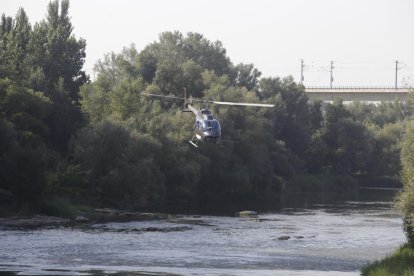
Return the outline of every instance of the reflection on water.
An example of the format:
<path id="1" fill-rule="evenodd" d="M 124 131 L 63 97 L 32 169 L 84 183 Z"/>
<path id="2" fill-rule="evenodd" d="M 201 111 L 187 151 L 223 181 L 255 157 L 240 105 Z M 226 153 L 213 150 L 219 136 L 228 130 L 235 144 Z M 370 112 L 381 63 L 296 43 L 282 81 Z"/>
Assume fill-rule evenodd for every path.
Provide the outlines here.
<path id="1" fill-rule="evenodd" d="M 362 191 L 357 194 L 345 196 L 297 196 L 283 199 L 285 208 L 275 211 L 261 211 L 257 218 L 247 218 L 223 216 L 180 216 L 165 220 L 135 222 L 98 224 L 85 230 L 68 228 L 21 231 L 0 230 L 0 271 L 17 271 L 24 275 L 101 275 L 116 273 L 111 275 L 164 275 L 168 274 L 181 275 L 357 275 L 360 268 L 368 262 L 384 256 L 405 241 L 399 216 L 391 207 L 391 200 L 393 193 L 385 191 L 375 193 Z"/>

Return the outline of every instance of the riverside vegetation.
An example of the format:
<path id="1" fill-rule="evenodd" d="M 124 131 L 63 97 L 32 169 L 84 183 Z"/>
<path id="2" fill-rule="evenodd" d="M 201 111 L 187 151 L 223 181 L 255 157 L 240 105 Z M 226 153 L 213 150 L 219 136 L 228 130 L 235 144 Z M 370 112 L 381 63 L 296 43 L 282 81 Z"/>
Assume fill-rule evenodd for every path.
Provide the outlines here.
<path id="1" fill-rule="evenodd" d="M 405 229 L 410 242 L 408 246 L 413 246 L 414 178 L 414 133 L 412 118 L 414 114 L 414 96 L 410 95 L 407 101 L 384 102 L 378 105 L 358 103 L 344 105 L 340 99 L 323 107 L 320 101 L 309 102 L 302 85 L 295 82 L 292 77 L 261 77 L 261 72 L 251 64 L 232 64 L 221 41 L 212 42 L 199 33 L 165 32 L 139 52 L 133 44 L 119 53 L 109 52 L 95 65 L 96 79 L 93 83 L 83 69 L 86 41 L 74 35 L 69 15 L 69 0 L 56 1 L 48 4 L 46 18 L 32 27 L 23 8 L 19 9 L 15 17 L 2 15 L 0 25 L 0 215 L 36 213 L 73 217 L 81 208 L 109 207 L 133 210 L 199 210 L 208 206 L 223 208 L 241 205 L 274 203 L 282 193 L 304 191 L 339 191 L 355 189 L 358 184 L 398 185 L 402 169 L 404 188 L 397 203 L 405 215 Z M 264 102 L 275 104 L 273 109 L 242 108 L 227 106 L 211 106 L 212 110 L 221 121 L 224 139 L 236 141 L 225 145 L 203 144 L 197 151 L 186 142 L 192 135 L 193 118 L 180 112 L 183 103 L 141 97 L 140 92 L 182 96 L 185 87 L 193 96 L 225 101 Z"/>
<path id="2" fill-rule="evenodd" d="M 402 174 L 403 190 L 397 198 L 396 203 L 397 207 L 403 212 L 404 220 L 404 229 L 407 237 L 408 243 L 400 248 L 390 256 L 367 267 L 362 271 L 362 275 L 367 276 L 371 276 L 414 275 L 414 121 L 410 120 L 406 125 L 404 138 L 401 144 L 401 152 Z"/>

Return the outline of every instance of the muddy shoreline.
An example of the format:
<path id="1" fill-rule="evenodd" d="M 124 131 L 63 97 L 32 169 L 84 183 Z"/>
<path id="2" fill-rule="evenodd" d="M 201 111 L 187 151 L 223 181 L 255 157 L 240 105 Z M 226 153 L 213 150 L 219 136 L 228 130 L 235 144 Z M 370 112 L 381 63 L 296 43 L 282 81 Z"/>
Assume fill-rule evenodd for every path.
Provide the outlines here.
<path id="1" fill-rule="evenodd" d="M 15 216 L 0 218 L 0 228 L 15 229 L 31 229 L 51 227 L 66 227 L 87 226 L 92 225 L 97 223 L 116 222 L 141 221 L 144 220 L 158 220 L 171 218 L 171 215 L 157 213 L 135 212 L 114 209 L 106 208 L 101 208 L 86 212 L 80 214 L 74 218 L 66 218 L 36 214 L 32 216 Z"/>
<path id="2" fill-rule="evenodd" d="M 168 220 L 168 222 L 179 224 L 185 224 L 206 226 L 210 226 L 202 220 L 196 219 L 200 216 L 193 215 L 191 220 L 187 219 L 183 220 L 183 215 L 145 212 L 137 212 L 106 208 L 98 208 L 91 211 L 81 213 L 73 219 L 36 214 L 32 216 L 16 216 L 0 218 L 0 228 L 15 229 L 31 229 L 53 227 L 87 227 L 92 225 L 113 222 L 126 222 L 152 220 Z M 234 216 L 244 217 L 257 218 L 257 213 L 253 211 L 242 211 L 234 213 Z"/>

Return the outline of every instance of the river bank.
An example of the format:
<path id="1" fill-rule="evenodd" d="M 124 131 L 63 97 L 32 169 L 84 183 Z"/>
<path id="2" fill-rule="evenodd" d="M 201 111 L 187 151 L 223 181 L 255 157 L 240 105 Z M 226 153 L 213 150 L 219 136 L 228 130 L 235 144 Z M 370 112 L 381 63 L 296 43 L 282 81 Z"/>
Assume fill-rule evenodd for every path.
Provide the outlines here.
<path id="1" fill-rule="evenodd" d="M 400 275 L 404 275 L 408 276 L 410 275 L 414 275 L 414 249 L 408 246 L 409 245 L 404 245 L 398 249 L 390 255 L 383 259 L 379 261 L 377 261 L 362 269 L 361 276 L 383 276 Z"/>
<path id="2" fill-rule="evenodd" d="M 119 210 L 110 208 L 98 208 L 94 209 L 91 209 L 87 212 L 79 212 L 77 216 L 70 218 L 51 216 L 39 214 L 28 216 L 15 216 L 0 218 L 0 228 L 22 229 L 32 229 L 48 227 L 75 227 L 91 225 L 98 223 L 111 222 L 117 222 L 138 221 L 147 220 L 168 219 L 171 215 L 157 213 L 139 212 L 135 212 L 123 210 Z"/>
<path id="3" fill-rule="evenodd" d="M 86 229 L 97 229 L 94 225 L 109 223 L 123 223 L 145 221 L 151 221 L 162 220 L 173 224 L 196 225 L 210 226 L 204 220 L 196 219 L 202 216 L 193 216 L 188 220 L 188 216 L 168 214 L 135 212 L 108 208 L 99 208 L 80 215 L 73 219 L 41 215 L 35 215 L 28 217 L 14 217 L 0 218 L 0 229 L 12 230 L 19 229 L 27 230 L 34 229 L 56 228 L 63 227 Z M 184 231 L 189 229 L 191 227 L 185 226 L 180 227 L 173 227 L 163 228 L 151 227 L 139 229 L 134 229 L 131 231 L 144 232 L 153 232 L 157 231 L 161 232 L 178 231 Z M 255 211 L 250 211 L 246 210 L 244 211 L 236 212 L 233 216 L 257 219 L 258 215 Z M 100 227 L 101 230 L 108 230 L 108 229 Z"/>
<path id="4" fill-rule="evenodd" d="M 7 215 L 0 216 L 0 227 L 19 228 L 26 228 L 30 229 L 46 227 L 81 227 L 97 223 L 114 222 L 124 222 L 150 220 L 167 219 L 177 217 L 184 214 L 189 215 L 209 215 L 232 216 L 242 211 L 249 210 L 254 210 L 258 212 L 276 211 L 286 208 L 308 208 L 313 205 L 316 206 L 323 204 L 335 207 L 336 202 L 349 201 L 370 201 L 374 200 L 387 201 L 393 200 L 394 196 L 399 190 L 398 186 L 390 185 L 386 186 L 382 185 L 378 187 L 372 186 L 365 186 L 366 182 L 361 185 L 355 185 L 352 189 L 338 190 L 339 185 L 332 186 L 329 181 L 324 184 L 317 184 L 321 186 L 329 186 L 329 189 L 325 188 L 317 192 L 312 192 L 305 189 L 304 191 L 293 188 L 284 193 L 280 194 L 276 201 L 268 202 L 264 202 L 260 204 L 244 203 L 234 203 L 222 204 L 206 203 L 201 206 L 190 208 L 164 208 L 162 212 L 143 212 L 110 208 L 95 208 L 91 206 L 74 204 L 67 200 L 58 199 L 54 198 L 53 201 L 42 203 L 49 208 L 40 208 L 40 213 L 23 206 L 23 209 L 16 208 L 12 209 Z M 336 207 L 341 208 L 340 204 Z"/>

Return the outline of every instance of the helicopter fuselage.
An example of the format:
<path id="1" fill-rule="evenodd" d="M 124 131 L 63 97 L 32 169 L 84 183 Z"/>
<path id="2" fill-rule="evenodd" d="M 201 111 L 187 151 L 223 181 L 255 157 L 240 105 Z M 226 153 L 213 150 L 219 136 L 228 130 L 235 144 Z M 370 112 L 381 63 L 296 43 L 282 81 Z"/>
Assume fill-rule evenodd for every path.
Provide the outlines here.
<path id="1" fill-rule="evenodd" d="M 191 140 L 196 146 L 198 141 L 218 143 L 220 142 L 221 134 L 221 127 L 219 122 L 212 114 L 208 109 L 203 109 L 199 110 L 195 108 L 188 104 L 187 108 L 194 113 L 196 117 L 195 121 L 194 130 L 195 133 L 193 139 Z"/>
<path id="2" fill-rule="evenodd" d="M 213 142 L 217 143 L 220 141 L 221 135 L 221 129 L 220 124 L 218 120 L 214 118 L 208 110 L 201 110 L 201 112 L 209 112 L 209 114 L 202 114 L 202 118 L 196 118 L 195 127 L 195 133 L 198 139 L 203 140 L 209 142 Z"/>

